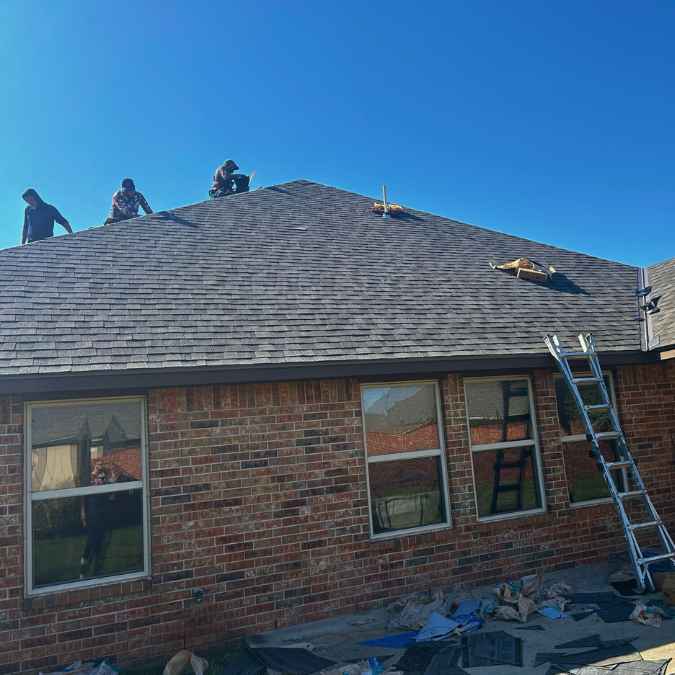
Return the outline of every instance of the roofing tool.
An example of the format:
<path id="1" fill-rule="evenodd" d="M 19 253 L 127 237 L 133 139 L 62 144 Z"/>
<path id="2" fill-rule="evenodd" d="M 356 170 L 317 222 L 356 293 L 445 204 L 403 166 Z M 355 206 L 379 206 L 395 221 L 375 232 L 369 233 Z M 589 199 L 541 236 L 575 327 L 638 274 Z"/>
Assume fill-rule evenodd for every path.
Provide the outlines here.
<path id="1" fill-rule="evenodd" d="M 619 422 L 617 413 L 608 392 L 597 354 L 592 334 L 579 334 L 578 339 L 581 347 L 581 351 L 568 351 L 562 347 L 556 335 L 547 335 L 543 340 L 557 362 L 576 404 L 586 431 L 586 437 L 592 446 L 591 452 L 599 466 L 619 515 L 639 590 L 655 590 L 650 565 L 663 561 L 669 561 L 675 568 L 675 545 L 665 525 L 658 514 L 648 494 Z M 661 542 L 662 552 L 656 554 L 649 552 L 638 542 L 637 532 L 655 532 Z M 615 443 L 617 458 L 614 462 L 606 460 L 600 448 L 601 441 L 611 441 Z M 591 413 L 603 412 L 603 418 L 609 421 L 611 430 L 599 432 L 595 430 Z M 581 393 L 580 387 L 597 388 L 600 402 L 588 405 Z M 635 515 L 634 510 L 627 508 L 630 502 L 643 505 L 641 511 L 646 519 L 641 522 L 633 522 L 631 515 Z M 586 361 L 590 367 L 591 376 L 573 371 L 570 362 L 575 360 L 577 365 Z M 621 478 L 623 485 L 616 484 Z"/>

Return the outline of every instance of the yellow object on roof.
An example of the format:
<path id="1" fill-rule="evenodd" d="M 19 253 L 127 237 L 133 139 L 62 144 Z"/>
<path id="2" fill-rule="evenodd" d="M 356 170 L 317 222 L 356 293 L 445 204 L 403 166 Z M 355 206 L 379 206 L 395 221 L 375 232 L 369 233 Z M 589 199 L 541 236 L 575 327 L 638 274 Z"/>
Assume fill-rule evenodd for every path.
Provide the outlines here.
<path id="1" fill-rule="evenodd" d="M 385 211 L 391 215 L 397 215 L 405 212 L 404 208 L 398 204 L 388 203 L 386 205 L 382 202 L 374 202 L 372 209 L 372 211 L 376 213 L 381 214 L 385 213 Z"/>
<path id="2" fill-rule="evenodd" d="M 549 280 L 556 271 L 552 266 L 545 267 L 536 262 L 524 257 L 512 261 L 498 265 L 492 262 L 490 264 L 492 268 L 501 270 L 523 279 L 540 283 L 544 283 Z"/>

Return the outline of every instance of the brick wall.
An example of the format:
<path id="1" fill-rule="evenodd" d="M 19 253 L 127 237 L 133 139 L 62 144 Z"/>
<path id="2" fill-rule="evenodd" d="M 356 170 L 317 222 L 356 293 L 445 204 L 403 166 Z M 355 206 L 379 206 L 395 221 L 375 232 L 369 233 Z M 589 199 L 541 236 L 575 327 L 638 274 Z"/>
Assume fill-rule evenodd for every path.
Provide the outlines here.
<path id="1" fill-rule="evenodd" d="M 548 514 L 477 524 L 461 375 L 451 374 L 441 380 L 453 525 L 452 529 L 376 542 L 368 540 L 368 515 L 358 381 L 342 379 L 280 384 L 201 387 L 153 390 L 148 394 L 152 539 L 152 579 L 27 599 L 23 598 L 22 465 L 23 402 L 13 398 L 0 399 L 0 674 L 45 669 L 80 658 L 115 655 L 124 660 L 138 660 L 188 647 L 237 638 L 243 634 L 362 609 L 409 591 L 441 585 L 482 583 L 539 569 L 557 569 L 602 558 L 624 546 L 613 507 L 606 505 L 569 509 L 552 371 L 532 373 Z M 672 503 L 675 454 L 675 364 L 619 368 L 615 385 L 626 432 L 655 502 L 671 525 L 675 525 L 675 507 Z M 202 605 L 192 601 L 195 588 L 207 591 Z"/>

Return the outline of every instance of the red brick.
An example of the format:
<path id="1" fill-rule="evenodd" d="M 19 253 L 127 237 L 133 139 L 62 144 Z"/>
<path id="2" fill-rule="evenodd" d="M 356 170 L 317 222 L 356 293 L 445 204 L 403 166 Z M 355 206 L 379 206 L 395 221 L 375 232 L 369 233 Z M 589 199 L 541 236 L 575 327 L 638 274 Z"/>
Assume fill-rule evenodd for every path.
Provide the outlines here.
<path id="1" fill-rule="evenodd" d="M 0 673 L 28 671 L 98 655 L 102 641 L 124 662 L 169 654 L 183 646 L 232 641 L 241 634 L 364 609 L 406 592 L 457 583 L 483 583 L 536 570 L 561 569 L 581 561 L 593 562 L 625 547 L 612 505 L 570 509 L 552 371 L 538 369 L 532 375 L 548 510 L 546 514 L 491 523 L 477 523 L 462 377 L 451 373 L 440 380 L 453 528 L 381 541 L 369 540 L 365 463 L 358 381 L 354 379 L 157 389 L 148 394 L 149 463 L 152 506 L 152 580 L 123 583 L 23 600 L 22 469 L 22 401 L 0 396 L 0 461 L 5 470 L 0 500 L 0 560 L 4 573 L 0 589 L 0 611 L 7 627 L 0 656 Z M 615 381 L 620 414 L 627 435 L 657 507 L 670 525 L 675 525 L 675 505 L 670 500 L 675 482 L 675 365 L 668 363 L 617 368 Z M 205 590 L 203 605 L 194 606 L 191 592 Z"/>

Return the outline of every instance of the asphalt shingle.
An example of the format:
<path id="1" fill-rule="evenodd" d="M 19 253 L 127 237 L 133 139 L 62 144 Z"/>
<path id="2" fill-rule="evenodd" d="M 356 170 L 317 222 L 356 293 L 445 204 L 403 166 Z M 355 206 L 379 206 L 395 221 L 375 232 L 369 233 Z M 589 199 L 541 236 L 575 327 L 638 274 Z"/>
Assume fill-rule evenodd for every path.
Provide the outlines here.
<path id="1" fill-rule="evenodd" d="M 593 331 L 602 351 L 640 350 L 640 331 L 635 294 L 639 269 L 411 210 L 403 217 L 384 219 L 370 211 L 373 199 L 306 181 L 296 181 L 14 248 L 0 251 L 0 376 L 141 368 L 209 367 L 528 354 L 545 353 L 542 335 L 550 330 L 569 340 L 582 331 Z M 522 255 L 553 265 L 562 273 L 555 286 L 539 286 L 490 269 L 489 260 L 506 261 Z"/>
<path id="2" fill-rule="evenodd" d="M 651 334 L 650 346 L 660 349 L 671 347 L 675 345 L 675 258 L 668 260 L 648 268 L 648 281 L 652 288 L 651 298 L 660 296 L 658 301 L 659 313 L 649 315 L 649 326 Z"/>

